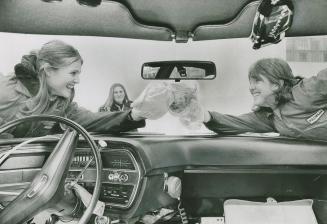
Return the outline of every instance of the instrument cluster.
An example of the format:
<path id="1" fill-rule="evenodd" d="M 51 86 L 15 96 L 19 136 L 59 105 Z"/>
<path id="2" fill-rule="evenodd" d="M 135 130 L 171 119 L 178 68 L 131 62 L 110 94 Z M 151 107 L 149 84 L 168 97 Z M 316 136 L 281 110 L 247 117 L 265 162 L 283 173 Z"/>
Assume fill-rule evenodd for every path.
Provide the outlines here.
<path id="1" fill-rule="evenodd" d="M 141 177 L 139 164 L 137 163 L 136 159 L 131 150 L 124 147 L 119 148 L 115 147 L 114 149 L 109 147 L 101 150 L 101 156 L 103 164 L 102 181 L 100 199 L 106 203 L 106 206 L 118 208 L 129 208 L 132 204 L 139 187 Z M 85 149 L 79 149 L 75 152 L 68 175 L 68 179 L 72 179 L 76 177 L 85 166 L 92 158 L 92 155 L 90 151 Z M 86 171 L 85 171 L 80 179 L 79 184 L 83 185 L 88 191 L 92 192 L 94 187 L 96 175 L 94 162 L 92 162 Z"/>

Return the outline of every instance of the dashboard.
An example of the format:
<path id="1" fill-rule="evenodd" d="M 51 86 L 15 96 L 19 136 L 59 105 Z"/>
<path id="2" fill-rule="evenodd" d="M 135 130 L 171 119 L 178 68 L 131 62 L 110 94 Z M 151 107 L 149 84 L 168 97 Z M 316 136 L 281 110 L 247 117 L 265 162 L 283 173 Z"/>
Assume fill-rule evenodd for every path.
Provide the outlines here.
<path id="1" fill-rule="evenodd" d="M 95 140 L 104 140 L 108 145 L 101 150 L 103 166 L 100 200 L 106 203 L 105 215 L 134 223 L 145 215 L 153 213 L 163 208 L 176 209 L 178 201 L 169 194 L 166 184 L 168 177 L 175 177 L 181 180 L 182 191 L 180 197 L 186 212 L 190 218 L 206 216 L 223 216 L 223 201 L 232 198 L 255 200 L 263 200 L 270 196 L 280 200 L 293 200 L 307 198 L 317 199 L 320 203 L 326 201 L 320 209 L 317 205 L 314 210 L 319 218 L 327 220 L 326 213 L 323 207 L 327 207 L 327 146 L 327 142 L 316 142 L 276 137 L 266 138 L 260 137 L 228 136 L 140 136 L 94 136 Z M 30 183 L 41 168 L 57 143 L 53 140 L 42 140 L 25 146 L 15 151 L 0 168 L 0 203 L 3 207 L 15 198 Z M 76 147 L 70 168 L 66 179 L 71 180 L 77 177 L 92 158 L 89 148 L 82 139 Z M 92 193 L 96 176 L 95 165 L 92 161 L 79 180 L 78 183 Z M 0 152 L 6 151 L 24 140 L 16 139 L 14 140 L 0 140 Z M 12 195 L 3 195 L 1 192 L 10 192 Z"/>
<path id="2" fill-rule="evenodd" d="M 129 208 L 133 201 L 140 185 L 141 177 L 141 171 L 138 163 L 130 148 L 123 145 L 119 145 L 115 146 L 111 143 L 110 148 L 103 148 L 101 154 L 103 164 L 102 179 L 102 184 L 100 198 L 101 201 L 105 202 L 106 206 L 118 208 Z M 77 177 L 81 172 L 88 162 L 92 160 L 92 156 L 88 148 L 78 147 L 74 155 L 71 166 L 68 173 L 68 180 L 71 180 Z M 94 161 L 93 160 L 80 178 L 78 183 L 87 189 L 92 192 L 94 187 L 96 174 Z"/>

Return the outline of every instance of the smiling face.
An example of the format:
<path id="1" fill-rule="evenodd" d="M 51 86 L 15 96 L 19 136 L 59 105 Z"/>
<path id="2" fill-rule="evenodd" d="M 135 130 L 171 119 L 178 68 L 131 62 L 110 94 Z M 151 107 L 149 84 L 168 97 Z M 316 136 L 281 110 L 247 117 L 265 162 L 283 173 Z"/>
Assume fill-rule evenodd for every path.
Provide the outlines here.
<path id="1" fill-rule="evenodd" d="M 65 67 L 56 69 L 51 68 L 47 70 L 46 75 L 46 81 L 50 89 L 50 94 L 53 96 L 61 96 L 65 98 L 69 98 L 71 95 L 74 88 L 75 84 L 78 84 L 80 81 L 79 77 L 81 70 L 82 63 L 78 60 Z"/>
<path id="2" fill-rule="evenodd" d="M 275 108 L 277 104 L 275 92 L 278 90 L 279 86 L 270 82 L 267 78 L 262 75 L 259 75 L 260 79 L 251 79 L 249 80 L 250 84 L 250 91 L 253 97 L 253 101 L 254 107 L 269 107 L 273 109 Z"/>
<path id="3" fill-rule="evenodd" d="M 113 91 L 113 93 L 114 101 L 120 104 L 122 104 L 124 99 L 125 99 L 125 93 L 123 88 L 119 86 L 116 86 Z"/>

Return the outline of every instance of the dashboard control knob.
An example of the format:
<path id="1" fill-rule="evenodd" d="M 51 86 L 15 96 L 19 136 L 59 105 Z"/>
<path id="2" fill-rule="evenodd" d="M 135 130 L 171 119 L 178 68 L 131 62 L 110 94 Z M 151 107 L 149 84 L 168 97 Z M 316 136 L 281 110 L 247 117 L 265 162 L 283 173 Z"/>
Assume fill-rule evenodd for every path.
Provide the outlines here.
<path id="1" fill-rule="evenodd" d="M 110 222 L 110 221 L 109 217 L 103 216 L 96 216 L 94 222 L 96 224 L 109 224 Z"/>
<path id="2" fill-rule="evenodd" d="M 114 175 L 115 174 L 111 173 L 108 175 L 108 180 L 110 181 L 114 181 Z"/>
<path id="3" fill-rule="evenodd" d="M 120 177 L 120 181 L 123 182 L 127 182 L 129 178 L 128 174 L 124 173 L 125 174 L 121 174 Z"/>
<path id="4" fill-rule="evenodd" d="M 120 174 L 116 172 L 112 175 L 114 175 L 114 181 L 119 181 L 120 177 Z"/>

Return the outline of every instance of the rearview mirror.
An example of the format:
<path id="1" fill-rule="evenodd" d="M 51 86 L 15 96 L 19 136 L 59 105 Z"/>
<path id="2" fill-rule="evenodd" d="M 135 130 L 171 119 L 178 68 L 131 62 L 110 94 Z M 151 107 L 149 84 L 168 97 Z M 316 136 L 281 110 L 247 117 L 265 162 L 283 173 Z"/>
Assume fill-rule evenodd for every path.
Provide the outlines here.
<path id="1" fill-rule="evenodd" d="M 180 80 L 182 79 L 185 80 L 203 79 L 208 80 L 216 78 L 216 67 L 214 63 L 209 61 L 158 61 L 156 62 L 148 62 L 143 64 L 142 69 L 142 78 L 145 79 L 150 79 L 150 80 L 154 79 L 169 80 L 167 79 Z"/>

